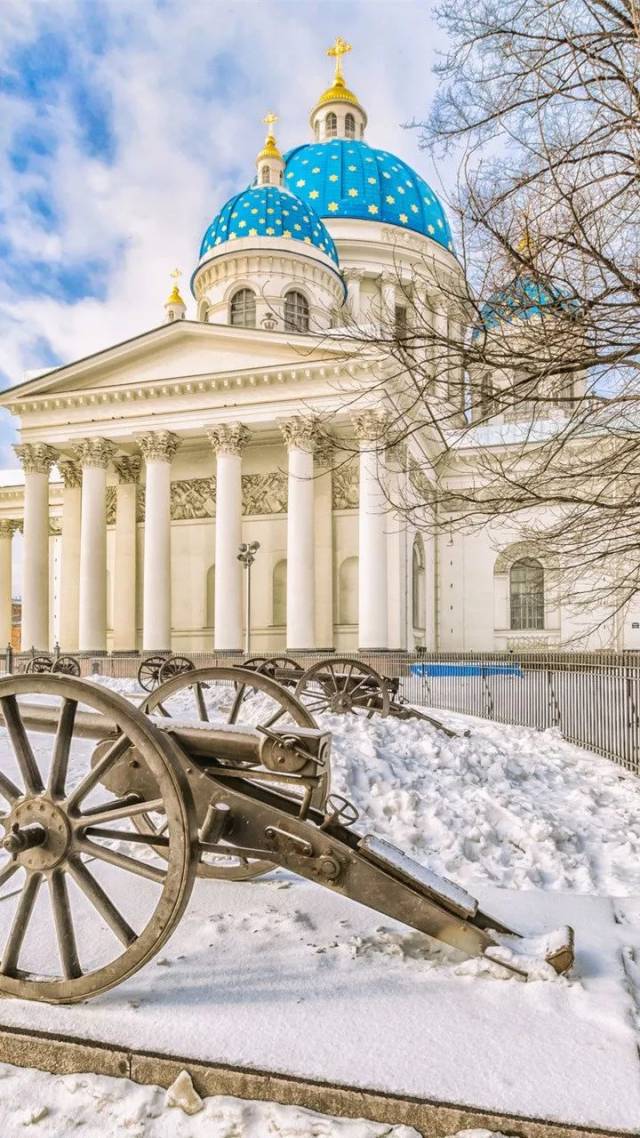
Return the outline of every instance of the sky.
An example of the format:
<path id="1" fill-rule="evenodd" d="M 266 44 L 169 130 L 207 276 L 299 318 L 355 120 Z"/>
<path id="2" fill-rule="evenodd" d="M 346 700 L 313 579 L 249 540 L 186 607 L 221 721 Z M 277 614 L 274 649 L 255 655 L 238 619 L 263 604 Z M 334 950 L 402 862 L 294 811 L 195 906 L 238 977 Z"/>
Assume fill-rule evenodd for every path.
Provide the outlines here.
<path id="1" fill-rule="evenodd" d="M 225 200 L 251 181 L 265 129 L 262 119 L 268 110 L 279 115 L 276 132 L 282 150 L 310 139 L 308 112 L 333 75 L 326 49 L 340 34 L 354 47 L 345 62 L 346 79 L 369 113 L 368 141 L 393 151 L 414 165 L 439 193 L 442 175 L 420 149 L 418 132 L 402 125 L 425 117 L 436 87 L 432 69 L 438 50 L 447 46 L 428 0 L 53 0 L 0 0 L 0 388 L 23 381 L 27 372 L 73 360 L 162 323 L 174 266 L 183 270 L 182 292 L 195 314 L 187 286 L 205 228 Z M 0 467 L 17 465 L 10 445 L 16 434 L 9 416 L 0 410 Z"/>

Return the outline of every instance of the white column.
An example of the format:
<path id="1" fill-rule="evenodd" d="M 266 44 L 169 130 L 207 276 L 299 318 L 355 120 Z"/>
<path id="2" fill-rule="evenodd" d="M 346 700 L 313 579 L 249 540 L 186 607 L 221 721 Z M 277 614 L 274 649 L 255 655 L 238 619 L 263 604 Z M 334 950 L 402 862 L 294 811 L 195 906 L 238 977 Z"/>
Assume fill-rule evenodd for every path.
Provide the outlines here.
<path id="1" fill-rule="evenodd" d="M 314 647 L 331 651 L 334 646 L 334 609 L 333 588 L 334 580 L 333 531 L 333 471 L 334 454 L 333 447 L 324 439 L 315 451 L 316 475 L 314 482 L 315 526 L 315 640 Z"/>
<path id="2" fill-rule="evenodd" d="M 82 470 L 82 487 L 79 585 L 79 650 L 89 652 L 106 652 L 106 473 L 115 449 L 111 442 L 103 438 L 81 439 L 76 448 L 76 456 Z"/>
<path id="3" fill-rule="evenodd" d="M 11 642 L 12 620 L 12 542 L 13 534 L 20 524 L 16 521 L 3 519 L 0 523 L 0 651 L 4 651 L 7 644 Z"/>
<path id="4" fill-rule="evenodd" d="M 14 448 L 22 464 L 25 474 L 23 568 L 22 607 L 22 628 L 21 645 L 23 650 L 28 651 L 33 647 L 48 650 L 49 628 L 49 473 L 56 457 L 55 450 L 43 443 L 19 445 Z"/>
<path id="5" fill-rule="evenodd" d="M 214 638 L 215 650 L 242 651 L 242 567 L 237 557 L 242 537 L 242 449 L 249 437 L 249 432 L 242 424 L 234 423 L 212 428 L 208 433 L 211 444 L 217 456 L 215 541 L 215 593 Z"/>
<path id="6" fill-rule="evenodd" d="M 286 643 L 288 651 L 313 649 L 315 642 L 314 497 L 315 498 L 313 453 L 317 430 L 313 420 L 295 417 L 280 425 L 288 450 L 287 574 L 287 624 Z"/>
<path id="7" fill-rule="evenodd" d="M 355 433 L 360 442 L 359 515 L 359 649 L 384 649 L 388 647 L 387 541 L 387 515 L 388 505 L 380 482 L 379 455 L 383 452 L 385 424 L 384 417 L 373 412 L 365 412 L 355 418 Z"/>
<path id="8" fill-rule="evenodd" d="M 361 315 L 361 282 L 362 276 L 360 272 L 351 271 L 345 274 L 347 280 L 349 307 L 353 319 L 357 321 Z"/>
<path id="9" fill-rule="evenodd" d="M 143 591 L 143 651 L 166 651 L 171 649 L 171 522 L 170 511 L 171 463 L 180 442 L 178 436 L 169 431 L 155 431 L 142 436 L 139 441 L 146 465 Z"/>
<path id="10" fill-rule="evenodd" d="M 136 617 L 137 577 L 136 536 L 137 524 L 137 489 L 142 461 L 139 456 L 122 456 L 114 462 L 119 480 L 116 496 L 114 599 L 113 620 L 113 649 L 119 652 L 135 652 L 137 645 L 137 621 Z"/>
<path id="11" fill-rule="evenodd" d="M 64 481 L 62 516 L 61 584 L 60 607 L 60 628 L 59 639 L 63 651 L 72 652 L 78 650 L 79 640 L 79 620 L 78 587 L 80 566 L 81 518 L 81 468 L 72 460 L 63 460 L 56 463 Z"/>

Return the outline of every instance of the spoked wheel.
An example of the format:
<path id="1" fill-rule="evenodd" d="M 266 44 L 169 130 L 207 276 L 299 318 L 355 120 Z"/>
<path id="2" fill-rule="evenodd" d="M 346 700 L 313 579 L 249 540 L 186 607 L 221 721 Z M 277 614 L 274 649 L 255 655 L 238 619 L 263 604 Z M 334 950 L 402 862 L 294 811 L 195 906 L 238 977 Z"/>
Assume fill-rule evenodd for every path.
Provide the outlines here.
<path id="1" fill-rule="evenodd" d="M 245 662 L 242 667 L 257 671 L 258 673 L 266 675 L 290 686 L 289 676 L 283 677 L 282 672 L 291 673 L 291 680 L 295 674 L 299 674 L 303 669 L 299 663 L 291 657 L 285 655 L 270 657 L 255 657 Z"/>
<path id="2" fill-rule="evenodd" d="M 209 723 L 212 727 L 221 729 L 233 725 L 251 728 L 293 725 L 315 729 L 316 723 L 310 712 L 294 695 L 265 675 L 237 667 L 209 667 L 181 674 L 168 681 L 146 698 L 140 708 L 150 715 L 159 714 L 186 722 L 190 720 Z M 198 876 L 242 880 L 259 876 L 274 868 L 270 862 L 236 857 L 224 857 L 205 852 L 198 867 Z M 314 807 L 322 810 L 330 788 L 330 771 L 327 767 L 314 791 L 311 801 Z M 136 825 L 144 832 L 158 833 L 164 821 L 158 813 L 138 815 Z M 198 827 L 203 824 L 206 808 L 202 808 L 198 817 Z"/>
<path id="3" fill-rule="evenodd" d="M 47 674 L 51 672 L 53 667 L 54 662 L 52 657 L 44 655 L 32 657 L 28 662 L 25 668 L 25 674 Z"/>
<path id="4" fill-rule="evenodd" d="M 58 673 L 72 676 L 79 677 L 81 673 L 81 669 L 79 661 L 71 655 L 60 655 L 53 663 L 51 670 L 52 673 Z"/>
<path id="5" fill-rule="evenodd" d="M 370 718 L 375 714 L 385 717 L 388 713 L 390 702 L 389 692 L 386 682 L 375 670 L 365 663 L 348 658 L 333 657 L 318 662 L 305 671 L 296 686 L 295 693 L 305 704 L 312 713 L 329 712 L 340 714 L 351 713 Z"/>
<path id="6" fill-rule="evenodd" d="M 133 974 L 155 954 L 173 931 L 189 898 L 195 874 L 195 814 L 190 788 L 171 741 L 123 697 L 88 682 L 62 675 L 10 677 L 0 682 L 0 798 L 4 836 L 0 841 L 0 992 L 11 996 L 58 1003 L 73 1002 L 102 993 Z M 162 834 L 142 836 L 133 824 L 139 812 L 155 808 L 163 810 L 165 822 Z M 103 737 L 97 749 L 92 740 Z"/>
<path id="7" fill-rule="evenodd" d="M 138 682 L 142 688 L 148 692 L 152 691 L 158 686 L 160 669 L 167 659 L 167 655 L 155 655 L 148 657 L 140 664 L 137 675 Z"/>
<path id="8" fill-rule="evenodd" d="M 162 684 L 175 676 L 191 671 L 195 670 L 195 666 L 192 660 L 184 656 L 174 655 L 164 661 L 158 673 L 158 683 Z"/>

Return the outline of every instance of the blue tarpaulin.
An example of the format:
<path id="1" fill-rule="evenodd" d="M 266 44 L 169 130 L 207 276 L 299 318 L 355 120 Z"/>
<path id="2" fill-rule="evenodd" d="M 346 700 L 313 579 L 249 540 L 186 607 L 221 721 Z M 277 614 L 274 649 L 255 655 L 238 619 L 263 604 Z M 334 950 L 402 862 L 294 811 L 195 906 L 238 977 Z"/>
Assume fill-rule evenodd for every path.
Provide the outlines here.
<path id="1" fill-rule="evenodd" d="M 436 663 L 423 662 L 410 665 L 410 674 L 432 678 L 451 677 L 492 676 L 499 675 L 523 678 L 523 673 L 521 666 L 517 664 L 510 664 Z"/>

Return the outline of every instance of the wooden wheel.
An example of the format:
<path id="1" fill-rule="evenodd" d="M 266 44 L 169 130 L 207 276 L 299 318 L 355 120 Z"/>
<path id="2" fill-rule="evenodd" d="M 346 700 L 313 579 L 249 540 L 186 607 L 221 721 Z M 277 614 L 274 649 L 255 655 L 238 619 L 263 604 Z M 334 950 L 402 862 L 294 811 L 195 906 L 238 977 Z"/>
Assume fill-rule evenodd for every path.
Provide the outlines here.
<path id="1" fill-rule="evenodd" d="M 100 994 L 133 974 L 155 954 L 173 931 L 189 898 L 195 874 L 195 813 L 190 789 L 175 746 L 142 713 L 122 697 L 89 682 L 63 675 L 14 676 L 0 681 L 0 797 L 4 838 L 0 840 L 0 992 L 11 996 L 58 1003 L 73 1002 Z M 142 836 L 133 824 L 138 813 L 153 806 L 163 808 L 165 823 L 163 834 Z M 104 736 L 98 748 L 89 740 Z"/>
<path id="2" fill-rule="evenodd" d="M 25 668 L 25 674 L 46 674 L 51 673 L 54 661 L 52 657 L 44 655 L 39 655 L 31 658 L 28 662 Z"/>
<path id="3" fill-rule="evenodd" d="M 184 722 L 190 719 L 220 728 L 234 725 L 252 728 L 294 725 L 315 728 L 316 724 L 312 714 L 294 695 L 265 675 L 237 667 L 209 667 L 181 674 L 166 682 L 143 701 L 141 709 L 150 715 L 158 714 L 179 719 Z M 262 875 L 274 867 L 270 862 L 237 858 L 221 858 L 211 854 L 204 854 L 198 867 L 198 876 L 238 880 L 250 879 Z M 329 793 L 330 773 L 328 768 L 312 796 L 312 804 L 321 810 Z M 161 815 L 157 813 L 153 816 L 143 814 L 136 818 L 136 825 L 146 832 L 157 832 L 164 822 Z M 201 809 L 197 826 L 202 825 L 205 813 Z"/>
<path id="4" fill-rule="evenodd" d="M 303 700 L 312 713 L 331 712 L 337 714 L 356 714 L 369 718 L 376 714 L 385 716 L 389 713 L 390 700 L 388 687 L 383 677 L 367 664 L 349 658 L 334 657 L 320 661 L 313 665 L 302 674 L 294 693 Z"/>
<path id="5" fill-rule="evenodd" d="M 51 670 L 52 673 L 58 673 L 72 676 L 79 677 L 81 673 L 81 669 L 79 661 L 71 655 L 60 655 L 53 663 Z"/>
<path id="6" fill-rule="evenodd" d="M 139 666 L 137 676 L 138 682 L 143 689 L 150 693 L 158 685 L 160 669 L 167 659 L 167 655 L 154 655 L 146 658 Z"/>
<path id="7" fill-rule="evenodd" d="M 177 675 L 194 670 L 195 666 L 192 660 L 184 656 L 174 655 L 165 660 L 159 670 L 158 677 L 158 684 L 162 684 Z"/>
<path id="8" fill-rule="evenodd" d="M 289 684 L 289 677 L 283 678 L 281 672 L 290 673 L 292 677 L 303 670 L 298 662 L 287 655 L 270 657 L 253 657 L 241 666 L 278 680 L 278 682 Z"/>

